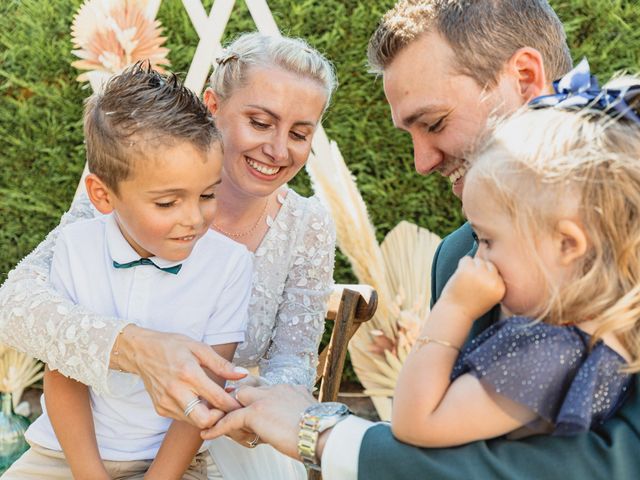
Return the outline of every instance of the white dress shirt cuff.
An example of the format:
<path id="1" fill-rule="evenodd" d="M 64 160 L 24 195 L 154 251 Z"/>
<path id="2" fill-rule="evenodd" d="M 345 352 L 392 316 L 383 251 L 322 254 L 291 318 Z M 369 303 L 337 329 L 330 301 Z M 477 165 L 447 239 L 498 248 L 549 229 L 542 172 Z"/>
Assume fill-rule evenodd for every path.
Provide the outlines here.
<path id="1" fill-rule="evenodd" d="M 361 444 L 364 436 L 367 429 L 375 424 L 351 414 L 348 418 L 336 424 L 331 431 L 324 448 L 321 460 L 322 472 L 323 478 L 339 480 L 357 480 L 359 455 Z"/>

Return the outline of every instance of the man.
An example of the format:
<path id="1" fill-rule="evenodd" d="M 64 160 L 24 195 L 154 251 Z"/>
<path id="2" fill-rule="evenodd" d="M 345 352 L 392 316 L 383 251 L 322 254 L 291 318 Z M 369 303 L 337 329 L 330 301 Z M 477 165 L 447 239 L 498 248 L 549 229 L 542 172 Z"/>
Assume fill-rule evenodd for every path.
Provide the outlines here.
<path id="1" fill-rule="evenodd" d="M 465 156 L 472 149 L 490 114 L 507 114 L 540 95 L 549 93 L 552 80 L 565 74 L 572 66 L 561 22 L 545 0 L 403 0 L 384 16 L 369 45 L 369 60 L 375 71 L 382 73 L 385 93 L 390 105 L 394 124 L 410 134 L 413 140 L 416 171 L 422 174 L 437 172 L 451 179 L 455 195 L 461 196 L 466 169 Z M 537 436 L 518 441 L 494 440 L 477 442 L 453 449 L 420 449 L 395 441 L 387 424 L 374 425 L 327 405 L 326 412 L 318 411 L 312 398 L 300 389 L 285 385 L 268 389 L 243 388 L 237 393 L 238 400 L 248 407 L 226 415 L 209 433 L 217 435 L 241 426 L 253 430 L 265 441 L 291 456 L 312 463 L 321 461 L 323 474 L 326 479 L 399 479 L 403 478 L 468 479 L 640 478 L 640 397 L 634 392 L 619 413 L 599 431 L 572 437 Z M 442 241 L 434 260 L 432 275 L 432 302 L 436 300 L 461 257 L 475 252 L 470 226 L 465 225 Z M 473 335 L 496 319 L 497 312 L 493 311 L 476 322 Z M 316 439 L 314 431 L 322 431 Z"/>

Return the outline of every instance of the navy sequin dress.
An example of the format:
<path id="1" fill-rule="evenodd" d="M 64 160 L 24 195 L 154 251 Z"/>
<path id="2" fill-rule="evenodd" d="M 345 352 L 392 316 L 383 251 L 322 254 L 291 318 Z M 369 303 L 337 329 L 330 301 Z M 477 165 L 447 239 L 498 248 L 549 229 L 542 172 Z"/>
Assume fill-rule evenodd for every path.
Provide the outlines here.
<path id="1" fill-rule="evenodd" d="M 530 409 L 552 426 L 552 435 L 570 435 L 580 433 L 596 426 L 611 416 L 622 405 L 630 385 L 631 375 L 619 372 L 626 362 L 621 356 L 600 340 L 589 350 L 590 335 L 573 326 L 554 326 L 522 317 L 512 317 L 500 321 L 488 328 L 474 339 L 462 350 L 452 372 L 452 380 L 467 372 L 478 378 L 484 386 Z"/>

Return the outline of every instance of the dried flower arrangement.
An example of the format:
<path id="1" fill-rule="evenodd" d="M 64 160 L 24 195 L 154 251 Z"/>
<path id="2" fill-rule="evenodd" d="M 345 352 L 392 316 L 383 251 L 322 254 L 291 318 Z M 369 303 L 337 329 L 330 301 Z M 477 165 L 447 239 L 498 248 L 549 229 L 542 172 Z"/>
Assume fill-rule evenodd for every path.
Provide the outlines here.
<path id="1" fill-rule="evenodd" d="M 360 282 L 373 286 L 378 292 L 378 309 L 372 320 L 362 325 L 348 345 L 353 367 L 367 394 L 371 397 L 381 419 L 389 421 L 391 414 L 391 399 L 400 369 L 417 336 L 420 324 L 428 312 L 430 289 L 430 264 L 440 241 L 439 237 L 425 229 L 404 221 L 389 232 L 381 245 L 377 243 L 373 226 L 369 218 L 366 206 L 357 188 L 356 182 L 346 165 L 336 143 L 332 141 L 329 149 L 314 149 L 315 157 L 311 158 L 307 166 L 314 190 L 331 211 L 336 227 L 338 246 L 350 261 L 354 272 Z"/>
<path id="2" fill-rule="evenodd" d="M 162 71 L 162 65 L 170 65 L 167 56 L 169 49 L 162 47 L 167 38 L 161 36 L 162 30 L 160 22 L 155 19 L 159 0 L 86 0 L 75 15 L 72 26 L 72 41 L 75 48 L 72 53 L 81 59 L 72 63 L 75 68 L 89 71 L 78 76 L 78 81 L 91 81 L 93 77 L 107 78 L 113 74 L 118 73 L 129 65 L 141 60 L 148 60 L 155 69 Z"/>
<path id="3" fill-rule="evenodd" d="M 18 406 L 24 390 L 38 381 L 43 378 L 43 364 L 23 353 L 2 345 L 0 345 L 0 393 L 11 393 L 14 407 Z"/>

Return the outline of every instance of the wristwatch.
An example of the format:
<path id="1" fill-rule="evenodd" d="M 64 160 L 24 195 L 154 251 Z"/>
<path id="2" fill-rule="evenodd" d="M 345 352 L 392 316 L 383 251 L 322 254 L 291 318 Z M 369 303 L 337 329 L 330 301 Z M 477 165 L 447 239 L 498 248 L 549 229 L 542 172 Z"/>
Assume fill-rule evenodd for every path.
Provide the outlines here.
<path id="1" fill-rule="evenodd" d="M 302 415 L 300 421 L 300 430 L 298 436 L 298 452 L 302 460 L 306 467 L 320 471 L 319 461 L 316 455 L 316 451 L 319 434 L 332 427 L 345 418 L 351 413 L 346 405 L 338 402 L 326 402 L 312 405 L 305 410 Z"/>

